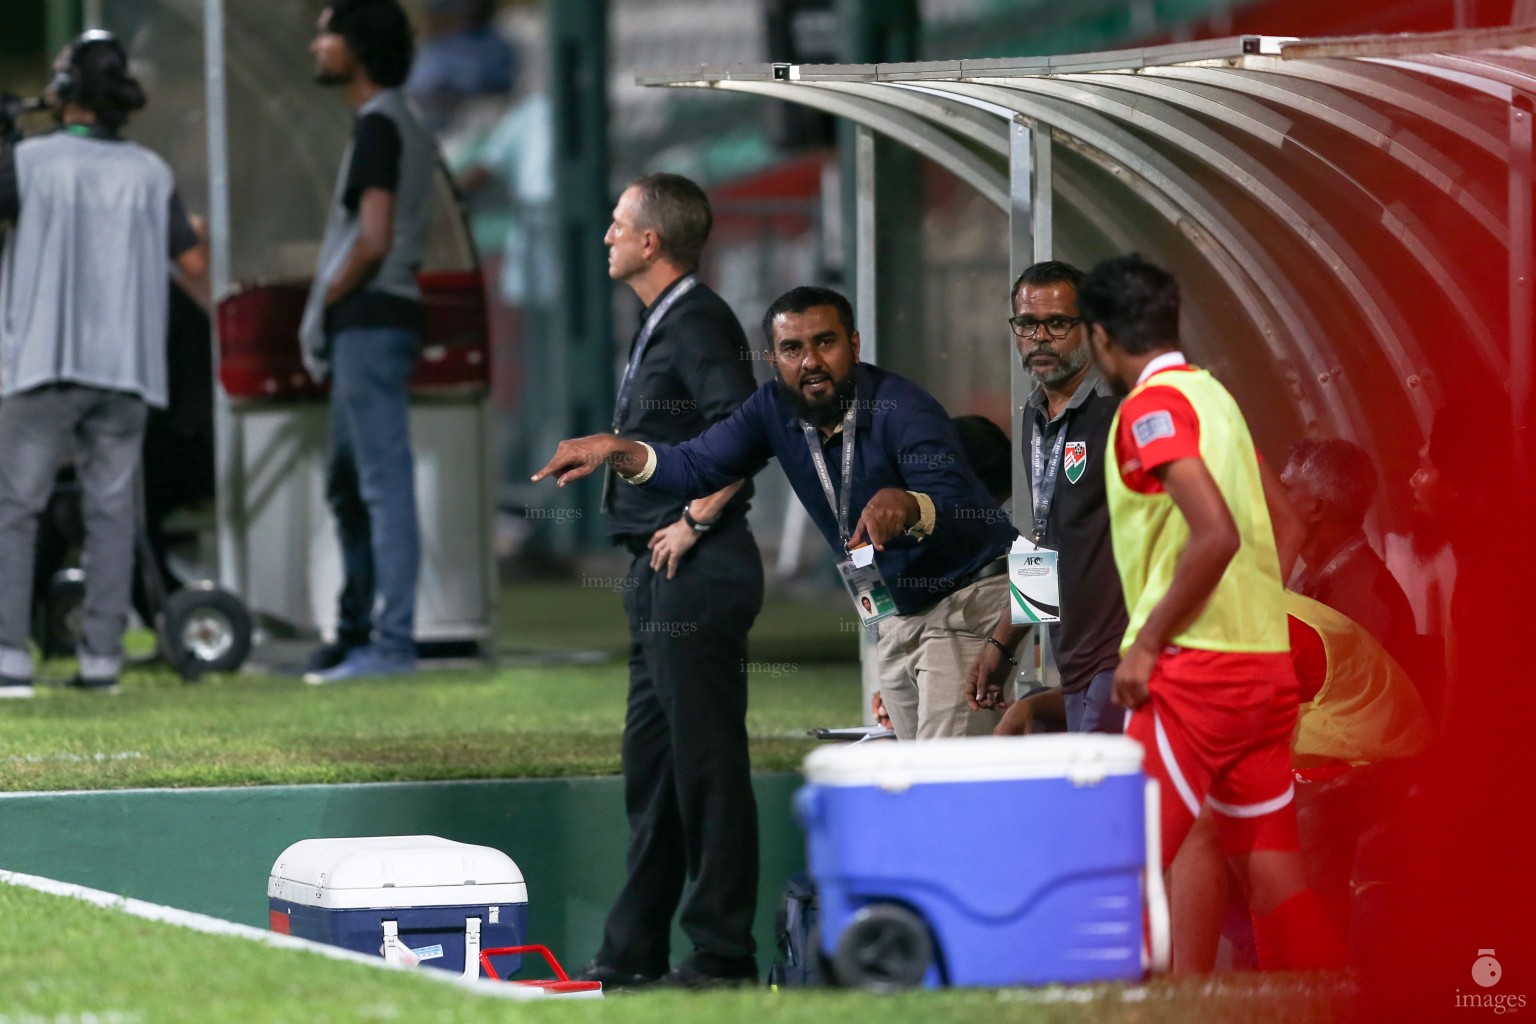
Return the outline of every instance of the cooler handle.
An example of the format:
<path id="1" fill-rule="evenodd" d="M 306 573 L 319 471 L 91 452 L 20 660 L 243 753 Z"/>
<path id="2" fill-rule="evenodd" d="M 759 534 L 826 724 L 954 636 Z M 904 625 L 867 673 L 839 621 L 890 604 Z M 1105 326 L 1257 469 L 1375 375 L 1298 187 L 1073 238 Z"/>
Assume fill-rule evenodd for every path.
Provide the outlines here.
<path id="1" fill-rule="evenodd" d="M 387 919 L 382 921 L 383 939 L 383 953 L 385 962 L 392 966 L 399 966 L 401 962 L 400 946 L 397 921 Z"/>
<path id="2" fill-rule="evenodd" d="M 1171 961 L 1171 931 L 1170 914 L 1161 859 L 1161 841 L 1160 788 L 1156 779 L 1146 779 L 1144 800 L 1146 847 L 1146 891 L 1150 955 L 1143 964 L 1156 974 L 1168 971 Z"/>
<path id="3" fill-rule="evenodd" d="M 490 948 L 480 951 L 479 962 L 491 980 L 501 980 L 492 962 L 492 957 L 535 953 L 542 956 L 555 975 L 556 980 L 561 982 L 570 981 L 568 976 L 550 950 L 545 945 L 532 944 L 515 946 Z"/>
<path id="4" fill-rule="evenodd" d="M 474 980 L 479 978 L 479 968 L 481 937 L 481 921 L 479 917 L 471 917 L 466 919 L 465 926 L 465 945 L 463 978 Z"/>

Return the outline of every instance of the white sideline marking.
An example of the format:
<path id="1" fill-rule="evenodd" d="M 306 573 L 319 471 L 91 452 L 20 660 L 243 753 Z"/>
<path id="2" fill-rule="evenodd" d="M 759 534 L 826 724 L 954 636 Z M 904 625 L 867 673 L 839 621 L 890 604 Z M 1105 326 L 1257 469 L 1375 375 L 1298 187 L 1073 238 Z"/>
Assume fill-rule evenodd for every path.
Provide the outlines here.
<path id="1" fill-rule="evenodd" d="M 382 959 L 288 935 L 278 933 L 57 880 L 16 872 L 0 870 L 0 884 L 19 886 L 48 894 L 76 899 L 144 919 L 162 922 L 208 934 L 233 936 L 269 946 L 359 963 L 385 970 L 398 971 L 404 969 L 387 964 Z M 445 971 L 428 969 L 408 972 L 415 976 L 450 983 L 473 993 L 516 1000 L 541 998 L 546 993 L 536 988 L 478 979 L 465 979 Z"/>
<path id="2" fill-rule="evenodd" d="M 112 752 L 96 752 L 92 754 L 55 753 L 51 754 L 33 754 L 13 755 L 6 759 L 12 764 L 25 764 L 55 762 L 73 763 L 118 761 L 143 759 L 144 755 L 137 751 Z"/>

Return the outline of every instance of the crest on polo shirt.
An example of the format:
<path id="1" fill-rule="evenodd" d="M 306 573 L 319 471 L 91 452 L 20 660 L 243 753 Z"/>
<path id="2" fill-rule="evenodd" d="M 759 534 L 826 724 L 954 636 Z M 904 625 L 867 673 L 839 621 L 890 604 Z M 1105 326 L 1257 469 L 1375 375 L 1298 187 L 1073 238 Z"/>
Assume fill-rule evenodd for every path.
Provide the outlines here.
<path id="1" fill-rule="evenodd" d="M 1135 420 L 1132 425 L 1133 436 L 1138 446 L 1144 446 L 1159 439 L 1174 437 L 1176 432 L 1173 420 L 1169 412 L 1165 410 L 1158 410 L 1148 413 Z"/>
<path id="2" fill-rule="evenodd" d="M 1087 458 L 1086 443 L 1082 441 L 1070 441 L 1065 444 L 1063 459 L 1063 467 L 1065 475 L 1069 482 L 1075 484 L 1081 479 L 1086 467 Z"/>

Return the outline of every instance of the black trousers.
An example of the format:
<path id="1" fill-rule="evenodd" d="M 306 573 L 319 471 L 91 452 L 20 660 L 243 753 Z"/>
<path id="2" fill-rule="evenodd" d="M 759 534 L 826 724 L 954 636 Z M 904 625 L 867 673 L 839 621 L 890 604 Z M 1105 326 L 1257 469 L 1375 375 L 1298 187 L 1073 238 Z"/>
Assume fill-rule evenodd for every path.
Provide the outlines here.
<path id="1" fill-rule="evenodd" d="M 758 825 L 745 726 L 747 634 L 763 603 L 763 576 L 760 552 L 744 522 L 707 533 L 682 561 L 673 580 L 649 568 L 649 551 L 634 556 L 624 597 L 631 631 L 630 681 L 623 749 L 626 809 L 630 827 L 627 880 L 607 919 L 598 961 L 621 970 L 658 975 L 669 969 L 671 920 L 679 910 L 681 927 L 694 946 L 692 961 L 705 971 L 754 955 L 753 929 L 759 874 Z"/>

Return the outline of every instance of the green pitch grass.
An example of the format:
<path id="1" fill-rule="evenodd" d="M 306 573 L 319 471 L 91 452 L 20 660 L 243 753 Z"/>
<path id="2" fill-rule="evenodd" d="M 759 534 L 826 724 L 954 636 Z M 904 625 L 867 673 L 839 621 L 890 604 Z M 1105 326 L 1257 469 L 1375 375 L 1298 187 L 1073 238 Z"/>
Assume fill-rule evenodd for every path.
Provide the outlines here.
<path id="1" fill-rule="evenodd" d="M 1136 1024 L 1294 1024 L 1349 1020 L 1345 989 L 1338 980 L 1278 975 L 1229 976 L 1219 981 L 1069 989 L 921 992 L 885 997 L 837 991 L 745 991 L 706 994 L 642 993 L 591 1001 L 503 1002 L 400 972 L 389 972 L 151 922 L 75 901 L 0 884 L 0 965 L 0 1022 L 96 1021 L 101 1024 L 204 1024 L 208 1021 L 309 1024 L 503 1024 L 719 1024 L 749 1020 L 759 1024 L 851 1024 L 878 1017 L 882 1024 L 1043 1024 L 1097 1022 Z"/>
<path id="2" fill-rule="evenodd" d="M 0 706 L 0 788 L 8 791 L 396 781 L 618 774 L 627 674 L 623 653 L 627 641 L 620 598 L 610 590 L 545 586 L 509 588 L 501 608 L 504 647 L 516 652 L 571 650 L 603 651 L 610 660 L 596 665 L 439 671 L 398 678 L 313 687 L 292 676 L 239 674 L 185 684 L 164 668 L 129 669 L 116 697 L 41 686 L 38 698 Z M 804 732 L 814 726 L 857 723 L 861 716 L 855 635 L 845 631 L 836 608 L 774 601 L 752 636 L 749 721 L 754 767 L 760 771 L 796 770 L 811 746 Z M 44 665 L 40 677 L 67 678 L 74 666 L 63 662 Z M 153 639 L 141 634 L 133 645 L 148 650 Z"/>

